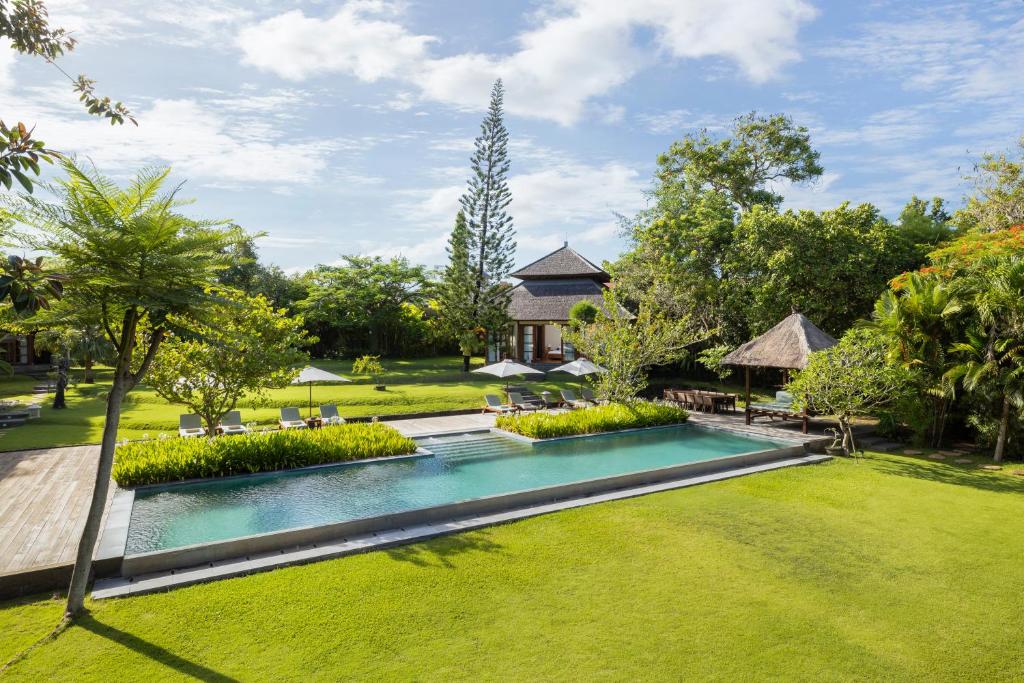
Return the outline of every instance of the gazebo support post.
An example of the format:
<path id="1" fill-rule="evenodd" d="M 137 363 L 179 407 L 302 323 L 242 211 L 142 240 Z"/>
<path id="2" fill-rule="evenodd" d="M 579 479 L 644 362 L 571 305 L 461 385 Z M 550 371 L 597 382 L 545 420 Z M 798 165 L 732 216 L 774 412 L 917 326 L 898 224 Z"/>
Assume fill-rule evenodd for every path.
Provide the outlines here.
<path id="1" fill-rule="evenodd" d="M 751 411 L 750 406 L 751 390 L 750 367 L 746 365 L 745 370 L 745 422 L 748 427 L 751 423 Z"/>

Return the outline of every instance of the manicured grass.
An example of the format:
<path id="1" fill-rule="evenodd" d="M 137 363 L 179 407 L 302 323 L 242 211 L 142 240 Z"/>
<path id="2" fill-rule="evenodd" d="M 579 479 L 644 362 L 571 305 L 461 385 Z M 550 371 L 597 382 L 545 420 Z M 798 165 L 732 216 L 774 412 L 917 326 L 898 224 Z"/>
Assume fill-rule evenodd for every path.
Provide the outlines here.
<path id="1" fill-rule="evenodd" d="M 617 403 L 587 407 L 559 413 L 525 413 L 498 416 L 496 426 L 502 429 L 535 439 L 541 439 L 590 434 L 636 428 L 659 426 L 684 423 L 688 417 L 687 411 L 678 406 L 645 401 L 638 401 L 630 403 Z"/>
<path id="2" fill-rule="evenodd" d="M 375 391 L 371 378 L 351 375 L 351 361 L 313 361 L 316 366 L 356 380 L 350 384 L 323 384 L 313 386 L 314 412 L 320 403 L 336 403 L 344 417 L 383 416 L 482 407 L 484 393 L 502 393 L 504 382 L 485 375 L 461 373 L 461 357 L 385 361 L 387 391 Z M 52 394 L 43 403 L 40 419 L 31 421 L 25 426 L 0 431 L 0 451 L 100 442 L 105 414 L 105 393 L 109 388 L 110 370 L 100 369 L 95 385 L 77 384 L 68 391 L 68 410 L 55 411 L 51 408 Z M 138 439 L 146 435 L 155 438 L 161 433 L 177 435 L 178 417 L 186 408 L 168 403 L 143 384 L 128 395 L 120 422 L 119 439 Z M 304 385 L 271 390 L 269 404 L 256 407 L 249 401 L 242 401 L 238 407 L 245 422 L 276 425 L 281 407 L 298 405 L 305 416 L 309 397 L 308 388 Z M 30 399 L 34 380 L 22 377 L 0 379 L 0 398 Z M 530 382 L 529 386 L 536 392 L 548 389 L 556 393 L 561 388 L 574 385 L 570 376 L 554 374 L 540 382 Z M 472 365 L 479 368 L 484 362 L 477 357 Z"/>
<path id="3" fill-rule="evenodd" d="M 1024 479 L 951 463 L 871 453 L 864 461 L 841 460 L 573 510 L 415 545 L 141 597 L 92 603 L 92 616 L 35 650 L 6 673 L 11 680 L 182 680 L 187 678 L 257 680 L 841 680 L 1020 680 L 1024 675 L 1019 616 L 1024 613 Z M 19 644 L 46 633 L 62 611 L 60 602 L 45 600 L 0 608 L 0 640 L 6 653 L 19 648 L 6 637 L 13 627 Z"/>
<path id="4" fill-rule="evenodd" d="M 296 429 L 245 434 L 213 439 L 197 438 L 138 441 L 118 446 L 111 477 L 122 487 L 136 486 L 200 478 L 208 478 L 289 469 L 314 465 L 410 454 L 417 450 L 416 442 L 383 423 L 352 423 L 313 429 Z"/>

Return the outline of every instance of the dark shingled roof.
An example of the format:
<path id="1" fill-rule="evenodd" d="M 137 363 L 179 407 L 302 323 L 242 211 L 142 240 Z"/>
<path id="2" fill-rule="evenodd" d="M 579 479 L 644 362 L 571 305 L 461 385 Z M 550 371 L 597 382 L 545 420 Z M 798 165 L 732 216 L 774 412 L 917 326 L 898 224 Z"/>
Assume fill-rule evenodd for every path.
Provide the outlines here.
<path id="1" fill-rule="evenodd" d="M 563 247 L 551 253 L 511 274 L 512 277 L 522 280 L 529 280 L 571 278 L 585 278 L 607 283 L 611 278 L 607 273 L 571 248 L 566 243 Z"/>
<path id="2" fill-rule="evenodd" d="M 809 353 L 828 348 L 836 344 L 836 340 L 821 330 L 802 314 L 793 313 L 764 334 L 742 345 L 722 359 L 721 364 L 740 366 L 799 369 L 803 368 L 807 365 Z"/>
<path id="3" fill-rule="evenodd" d="M 527 280 L 512 288 L 510 295 L 509 315 L 515 320 L 548 321 L 568 321 L 569 311 L 578 301 L 587 300 L 599 307 L 603 307 L 603 286 L 593 280 L 577 279 L 559 281 Z"/>

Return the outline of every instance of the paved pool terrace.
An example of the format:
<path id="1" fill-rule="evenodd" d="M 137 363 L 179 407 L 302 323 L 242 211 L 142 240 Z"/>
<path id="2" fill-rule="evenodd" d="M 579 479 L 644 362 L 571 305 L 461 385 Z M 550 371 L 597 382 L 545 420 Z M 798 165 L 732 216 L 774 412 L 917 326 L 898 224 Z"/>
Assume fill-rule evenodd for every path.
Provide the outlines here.
<path id="1" fill-rule="evenodd" d="M 782 468 L 825 461 L 828 457 L 809 453 L 808 446 L 822 439 L 813 435 L 782 435 L 773 430 L 770 445 L 764 442 L 765 435 L 758 432 L 758 450 L 631 471 L 506 492 L 333 522 L 141 552 L 127 552 L 135 491 L 119 490 L 115 495 L 96 557 L 104 567 L 120 563 L 119 575 L 97 580 L 93 594 L 96 599 L 146 593 L 197 583 L 389 547 L 562 510 Z M 467 433 L 465 429 L 414 432 L 422 445 L 431 446 L 426 437 L 451 434 L 478 435 L 493 440 L 495 430 L 480 425 Z M 734 430 L 728 425 L 711 423 L 689 428 L 689 433 L 706 439 L 707 429 L 724 430 L 733 436 L 721 440 L 741 441 L 755 436 L 747 430 Z M 544 441 L 546 446 L 555 441 L 574 442 L 580 451 L 588 439 L 606 439 L 599 435 Z M 499 441 L 524 438 L 500 432 Z M 646 437 L 655 430 L 636 430 Z M 528 462 L 546 455 L 527 455 Z"/>

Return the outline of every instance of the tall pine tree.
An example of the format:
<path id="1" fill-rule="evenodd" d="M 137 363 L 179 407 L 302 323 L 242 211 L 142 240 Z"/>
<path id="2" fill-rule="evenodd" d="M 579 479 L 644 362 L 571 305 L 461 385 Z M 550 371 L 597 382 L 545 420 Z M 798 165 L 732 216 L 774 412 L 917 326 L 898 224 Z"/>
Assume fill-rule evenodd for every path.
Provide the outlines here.
<path id="1" fill-rule="evenodd" d="M 488 112 L 481 126 L 481 134 L 477 137 L 471 161 L 472 174 L 460 202 L 461 208 L 448 243 L 449 264 L 445 271 L 439 299 L 440 307 L 450 333 L 457 338 L 463 357 L 464 370 L 469 370 L 470 356 L 480 348 L 480 329 L 499 335 L 503 335 L 509 325 L 508 306 L 509 300 L 508 289 L 503 282 L 508 275 L 514 262 L 516 247 L 512 218 L 507 211 L 511 198 L 507 177 L 510 165 L 507 146 L 508 134 L 503 121 L 503 86 L 500 78 L 493 87 Z"/>

